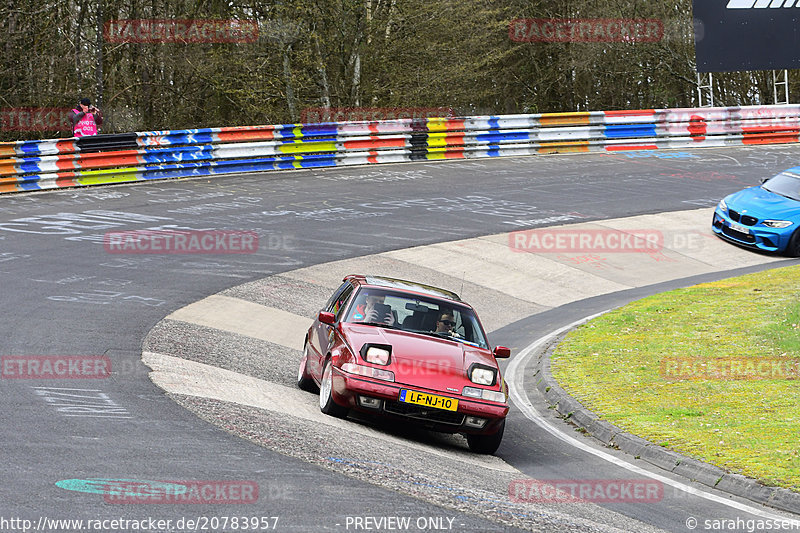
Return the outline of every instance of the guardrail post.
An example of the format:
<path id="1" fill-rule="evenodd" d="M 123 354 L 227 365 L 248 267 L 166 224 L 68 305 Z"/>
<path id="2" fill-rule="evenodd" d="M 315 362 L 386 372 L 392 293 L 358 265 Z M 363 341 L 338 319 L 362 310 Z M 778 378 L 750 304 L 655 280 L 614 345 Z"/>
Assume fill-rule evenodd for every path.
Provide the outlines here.
<path id="1" fill-rule="evenodd" d="M 789 104 L 788 72 L 788 69 L 783 69 L 783 81 L 780 81 L 780 75 L 774 70 L 772 71 L 773 87 L 773 92 L 774 96 L 773 103 L 776 105 L 785 104 Z M 784 91 L 784 97 L 782 101 L 779 101 L 779 87 L 783 85 Z"/>
<path id="2" fill-rule="evenodd" d="M 714 107 L 713 88 L 713 73 L 703 73 L 697 72 L 698 107 Z M 706 95 L 707 103 L 704 103 L 704 94 Z"/>

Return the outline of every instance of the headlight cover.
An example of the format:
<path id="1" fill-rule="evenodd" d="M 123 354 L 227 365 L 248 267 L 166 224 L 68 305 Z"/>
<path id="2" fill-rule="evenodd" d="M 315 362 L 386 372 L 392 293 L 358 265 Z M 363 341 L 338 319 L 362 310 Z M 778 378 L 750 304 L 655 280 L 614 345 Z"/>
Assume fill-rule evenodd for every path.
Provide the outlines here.
<path id="1" fill-rule="evenodd" d="M 362 358 L 366 361 L 371 363 L 385 366 L 389 364 L 391 360 L 391 345 L 364 344 L 360 351 Z"/>
<path id="2" fill-rule="evenodd" d="M 496 369 L 480 365 L 474 364 L 468 370 L 469 380 L 476 384 L 489 386 L 494 385 L 496 381 Z"/>
<path id="3" fill-rule="evenodd" d="M 394 373 L 386 370 L 360 365 L 353 363 L 346 363 L 341 366 L 341 370 L 345 372 L 390 382 L 394 382 L 395 380 Z"/>
<path id="4" fill-rule="evenodd" d="M 779 229 L 785 228 L 790 226 L 794 223 L 792 221 L 782 220 L 764 220 L 763 225 L 767 227 Z"/>
<path id="5" fill-rule="evenodd" d="M 494 391 L 467 386 L 462 389 L 462 395 L 467 397 L 502 403 L 506 403 L 506 395 L 502 392 Z"/>
<path id="6" fill-rule="evenodd" d="M 723 199 L 719 201 L 718 208 L 722 211 L 727 214 L 728 208 L 726 203 L 724 199 Z"/>

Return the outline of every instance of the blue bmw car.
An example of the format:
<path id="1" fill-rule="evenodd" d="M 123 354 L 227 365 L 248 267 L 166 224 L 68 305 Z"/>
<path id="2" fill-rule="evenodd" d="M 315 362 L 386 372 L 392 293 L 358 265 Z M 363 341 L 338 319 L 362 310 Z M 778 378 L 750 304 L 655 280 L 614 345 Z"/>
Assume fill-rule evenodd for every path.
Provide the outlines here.
<path id="1" fill-rule="evenodd" d="M 792 256 L 800 256 L 800 165 L 789 169 L 763 181 L 761 185 L 748 188 L 725 197 L 716 207 L 713 218 L 712 230 L 720 237 L 740 245 L 765 251 L 782 253 Z"/>

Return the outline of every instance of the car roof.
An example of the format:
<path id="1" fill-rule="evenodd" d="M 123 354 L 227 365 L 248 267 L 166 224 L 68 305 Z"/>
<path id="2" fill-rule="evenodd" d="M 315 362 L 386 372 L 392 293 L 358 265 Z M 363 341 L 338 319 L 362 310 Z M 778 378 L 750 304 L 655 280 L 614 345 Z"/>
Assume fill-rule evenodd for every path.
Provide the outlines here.
<path id="1" fill-rule="evenodd" d="M 457 293 L 444 289 L 433 286 L 411 281 L 382 276 L 352 274 L 345 277 L 343 281 L 351 280 L 363 285 L 395 289 L 408 292 L 413 292 L 464 303 Z"/>
<path id="2" fill-rule="evenodd" d="M 795 177 L 800 177 L 800 166 L 796 166 L 783 171 L 783 173 L 790 173 L 798 175 L 798 176 Z"/>

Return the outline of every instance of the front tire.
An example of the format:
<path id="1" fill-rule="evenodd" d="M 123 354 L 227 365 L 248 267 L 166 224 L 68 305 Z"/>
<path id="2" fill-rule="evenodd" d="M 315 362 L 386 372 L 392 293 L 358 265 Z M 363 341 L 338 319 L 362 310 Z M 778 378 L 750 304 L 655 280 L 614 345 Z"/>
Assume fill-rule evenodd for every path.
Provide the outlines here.
<path id="1" fill-rule="evenodd" d="M 500 445 L 504 434 L 505 420 L 503 420 L 497 432 L 493 434 L 485 435 L 477 435 L 467 434 L 466 436 L 469 447 L 472 452 L 482 454 L 494 454 Z"/>
<path id="2" fill-rule="evenodd" d="M 320 409 L 323 413 L 338 418 L 345 418 L 347 414 L 348 409 L 335 403 L 332 396 L 332 376 L 333 372 L 332 367 L 332 361 L 326 361 L 321 380 L 319 401 Z"/>
<path id="3" fill-rule="evenodd" d="M 800 228 L 793 233 L 793 234 L 785 250 L 785 254 L 791 257 L 800 257 Z"/>
<path id="4" fill-rule="evenodd" d="M 315 393 L 319 391 L 319 388 L 308 373 L 307 369 L 308 359 L 308 346 L 306 342 L 304 347 L 303 354 L 298 371 L 297 384 L 300 389 L 305 391 Z"/>

